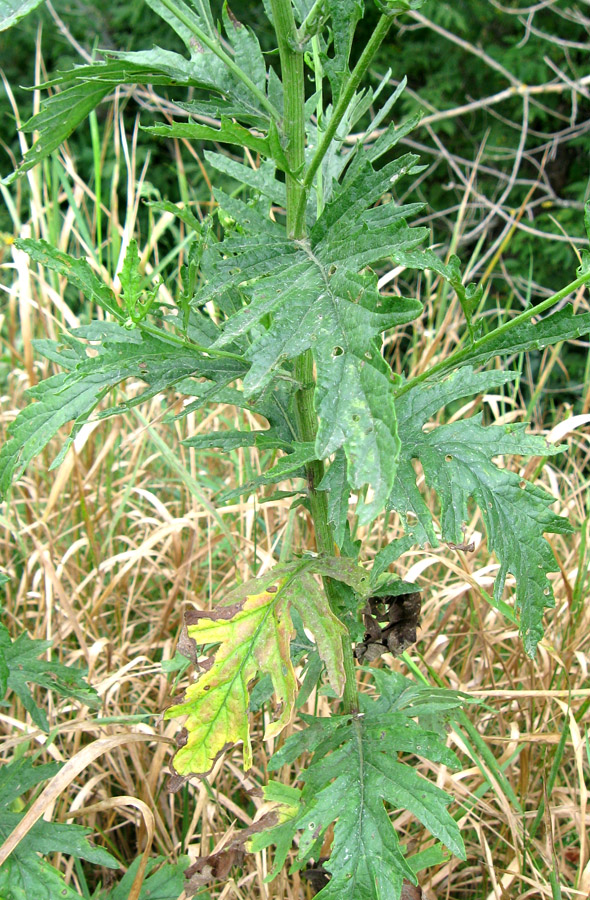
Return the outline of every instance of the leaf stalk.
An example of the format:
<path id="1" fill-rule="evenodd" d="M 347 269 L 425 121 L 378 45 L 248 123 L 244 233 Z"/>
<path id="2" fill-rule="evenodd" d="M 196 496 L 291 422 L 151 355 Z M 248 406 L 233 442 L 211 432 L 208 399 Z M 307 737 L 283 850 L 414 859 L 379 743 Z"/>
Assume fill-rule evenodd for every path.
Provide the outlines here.
<path id="1" fill-rule="evenodd" d="M 514 318 L 496 328 L 464 349 L 457 351 L 420 374 L 409 380 L 396 392 L 396 398 L 400 397 L 428 378 L 448 368 L 453 368 L 488 343 L 526 321 L 552 307 L 582 286 L 590 282 L 590 272 L 586 272 L 569 284 L 537 305 L 529 308 Z"/>

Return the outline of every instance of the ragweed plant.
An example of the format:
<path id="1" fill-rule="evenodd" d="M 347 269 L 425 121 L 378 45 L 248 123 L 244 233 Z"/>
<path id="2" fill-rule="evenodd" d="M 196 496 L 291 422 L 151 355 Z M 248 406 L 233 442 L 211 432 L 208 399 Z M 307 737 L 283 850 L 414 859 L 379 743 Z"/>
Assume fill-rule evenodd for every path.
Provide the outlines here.
<path id="1" fill-rule="evenodd" d="M 95 414 L 113 416 L 166 389 L 187 398 L 180 416 L 219 401 L 252 411 L 269 426 L 248 430 L 199 434 L 185 442 L 196 450 L 253 446 L 273 452 L 273 464 L 259 476 L 219 497 L 220 502 L 301 477 L 293 491 L 293 506 L 312 519 L 317 543 L 307 551 L 236 587 L 214 610 L 187 612 L 181 651 L 201 667 L 182 699 L 165 711 L 168 717 L 186 717 L 173 763 L 174 782 L 208 774 L 227 748 L 241 742 L 247 770 L 253 762 L 248 709 L 252 688 L 276 702 L 265 738 L 277 737 L 295 717 L 303 696 L 319 686 L 335 700 L 332 717 L 299 716 L 299 727 L 271 757 L 275 771 L 307 753 L 297 786 L 270 781 L 264 795 L 274 809 L 237 839 L 252 851 L 275 845 L 274 878 L 295 846 L 293 871 L 324 858 L 319 897 L 337 900 L 399 900 L 405 881 L 417 884 L 416 872 L 442 859 L 446 848 L 461 857 L 465 853 L 456 821 L 447 808 L 453 799 L 413 770 L 411 755 L 456 768 L 441 725 L 470 698 L 413 681 L 387 668 L 361 666 L 373 689 L 358 692 L 358 664 L 401 653 L 414 642 L 421 600 L 415 586 L 404 582 L 389 569 L 413 545 L 461 544 L 471 504 L 478 505 L 487 531 L 488 547 L 500 560 L 492 598 L 517 621 L 526 653 L 532 656 L 543 633 L 543 610 L 553 604 L 549 573 L 558 569 L 545 533 L 567 533 L 570 524 L 552 511 L 553 498 L 498 462 L 498 457 L 549 456 L 562 451 L 519 424 L 484 425 L 481 418 L 455 418 L 450 424 L 433 425 L 438 412 L 460 400 L 513 382 L 516 372 L 484 367 L 493 360 L 570 339 L 590 331 L 590 315 L 577 315 L 559 302 L 590 280 L 590 263 L 584 256 L 576 279 L 553 296 L 487 332 L 480 312 L 483 288 L 463 284 L 457 257 L 445 261 L 424 246 L 429 230 L 409 224 L 423 204 L 394 200 L 396 183 L 421 171 L 418 157 L 394 148 L 415 124 L 391 120 L 403 84 L 387 97 L 387 78 L 375 90 L 365 83 L 371 62 L 397 18 L 423 0 L 378 0 L 380 19 L 361 54 L 352 54 L 363 0 L 267 0 L 279 55 L 268 64 L 255 34 L 236 20 L 228 7 L 218 27 L 207 0 L 146 0 L 175 30 L 185 50 L 105 53 L 102 61 L 57 74 L 46 86 L 57 89 L 23 130 L 38 134 L 9 183 L 56 149 L 118 84 L 191 87 L 190 100 L 176 105 L 185 119 L 147 129 L 156 137 L 230 145 L 257 163 L 253 166 L 220 152 L 204 152 L 211 170 L 236 180 L 243 189 L 230 193 L 215 189 L 216 212 L 200 223 L 188 211 L 179 214 L 193 232 L 176 293 L 177 309 L 159 301 L 159 286 L 146 284 L 135 242 L 130 241 L 120 275 L 120 300 L 84 259 L 77 259 L 41 240 L 16 241 L 37 262 L 63 276 L 104 311 L 104 316 L 36 349 L 63 370 L 29 390 L 32 403 L 19 414 L 0 453 L 0 487 L 4 492 L 65 423 L 74 422 L 56 467 L 80 429 Z M 447 282 L 464 311 L 465 335 L 460 349 L 409 380 L 394 372 L 381 352 L 385 335 L 420 318 L 423 304 L 379 290 L 377 267 L 392 263 L 408 270 L 430 270 Z M 379 553 L 370 568 L 353 533 L 395 510 L 405 530 Z M 411 856 L 403 849 L 389 817 L 392 810 L 408 809 L 438 841 L 427 852 Z M 114 387 L 133 377 L 146 389 L 107 409 L 104 402 Z M 440 521 L 435 524 L 418 482 L 415 460 L 440 501 Z M 515 577 L 513 607 L 502 600 L 508 574 Z M 195 890 L 203 883 L 203 861 L 188 872 Z"/>

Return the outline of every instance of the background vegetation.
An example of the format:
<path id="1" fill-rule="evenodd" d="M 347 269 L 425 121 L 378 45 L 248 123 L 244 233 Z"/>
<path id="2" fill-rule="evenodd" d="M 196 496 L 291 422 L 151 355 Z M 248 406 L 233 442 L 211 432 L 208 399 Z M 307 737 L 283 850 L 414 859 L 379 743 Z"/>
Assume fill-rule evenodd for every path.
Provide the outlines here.
<path id="1" fill-rule="evenodd" d="M 253 497 L 214 512 L 214 494 L 260 470 L 260 453 L 251 448 L 221 455 L 179 447 L 178 437 L 240 424 L 230 406 L 171 422 L 175 397 L 158 396 L 123 419 L 87 425 L 57 471 L 46 473 L 54 452 L 33 463 L 0 513 L 0 565 L 8 577 L 3 620 L 11 632 L 51 641 L 61 662 L 85 665 L 103 703 L 97 722 L 84 706 L 39 689 L 35 695 L 53 730 L 45 734 L 13 693 L 0 709 L 3 759 L 40 750 L 42 762 L 68 760 L 98 737 L 113 737 L 108 749 L 62 790 L 47 812 L 56 820 L 79 822 L 94 829 L 125 869 L 142 854 L 181 863 L 168 873 L 161 900 L 183 896 L 171 873 L 184 868 L 183 854 L 207 855 L 231 824 L 250 825 L 261 801 L 251 792 L 266 770 L 263 751 L 245 780 L 229 754 L 208 779 L 173 795 L 165 791 L 166 765 L 176 724 L 161 725 L 157 715 L 174 691 L 180 663 L 173 653 L 186 602 L 213 603 L 235 579 L 261 572 L 278 560 L 284 535 L 295 527 L 295 544 L 309 543 L 305 525 L 289 516 L 287 498 L 256 505 Z M 485 699 L 485 711 L 467 712 L 478 722 L 449 737 L 465 764 L 459 777 L 441 769 L 438 782 L 455 795 L 468 851 L 467 864 L 454 859 L 430 872 L 425 896 L 459 898 L 587 897 L 590 892 L 588 825 L 588 659 L 587 554 L 590 399 L 587 340 L 524 357 L 521 380 L 513 393 L 484 396 L 484 406 L 508 423 L 525 415 L 542 432 L 554 422 L 571 449 L 567 456 L 534 461 L 528 473 L 555 496 L 555 512 L 567 512 L 578 534 L 551 539 L 562 571 L 554 580 L 557 603 L 535 663 L 526 658 L 513 629 L 481 599 L 496 574 L 476 515 L 467 530 L 475 550 L 413 550 L 400 559 L 400 575 L 420 582 L 424 597 L 421 640 L 411 654 L 439 682 Z M 403 143 L 420 151 L 428 167 L 402 195 L 427 199 L 432 241 L 441 255 L 454 248 L 485 287 L 488 316 L 548 297 L 578 265 L 573 245 L 584 247 L 582 209 L 587 196 L 590 101 L 588 6 L 556 2 L 507 6 L 488 0 L 427 4 L 383 50 L 373 75 L 398 80 L 408 73 L 403 114 L 424 110 L 423 122 Z M 55 336 L 61 325 L 87 322 L 92 311 L 79 295 L 10 246 L 16 232 L 45 237 L 70 253 L 91 256 L 106 279 L 113 279 L 123 236 L 136 235 L 148 275 L 161 274 L 173 295 L 185 237 L 182 222 L 145 201 L 185 201 L 200 219 L 212 201 L 201 147 L 148 140 L 137 127 L 165 114 L 146 87 L 111 97 L 54 158 L 2 193 L 0 254 L 1 422 L 4 430 L 24 403 L 23 391 L 50 371 L 52 364 L 36 360 L 32 339 Z M 159 45 L 176 46 L 149 8 L 138 2 L 90 4 L 56 2 L 0 36 L 0 55 L 5 76 L 0 123 L 0 174 L 8 174 L 24 150 L 15 133 L 15 119 L 28 119 L 40 96 L 21 89 L 94 54 L 96 47 L 145 48 L 156 33 Z M 434 277 L 408 284 L 401 270 L 391 287 L 426 302 L 426 316 L 387 345 L 394 368 L 414 375 L 431 356 L 452 353 L 460 328 L 459 311 Z M 313 881 L 295 878 L 264 885 L 268 859 L 262 854 L 204 884 L 202 897 L 295 898 L 313 896 Z M 116 884 L 121 874 L 57 856 L 53 860 L 83 897 Z M 263 28 L 262 5 L 233 1 L 234 14 L 257 29 Z M 406 814 L 395 822 L 419 850 L 423 837 Z M 385 533 L 362 534 L 368 553 L 383 542 Z M 308 711 L 321 710 L 327 698 L 311 696 Z M 579 311 L 589 305 L 581 292 L 573 303 Z M 262 736 L 265 708 L 256 714 Z"/>

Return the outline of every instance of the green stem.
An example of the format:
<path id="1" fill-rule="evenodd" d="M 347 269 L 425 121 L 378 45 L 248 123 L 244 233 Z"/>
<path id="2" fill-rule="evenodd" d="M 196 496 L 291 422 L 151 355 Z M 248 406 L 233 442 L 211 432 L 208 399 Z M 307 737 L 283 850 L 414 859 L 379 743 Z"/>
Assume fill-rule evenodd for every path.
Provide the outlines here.
<path id="1" fill-rule="evenodd" d="M 151 326 L 139 322 L 134 325 L 141 331 L 154 336 L 165 342 L 180 346 L 203 353 L 212 358 L 227 358 L 245 362 L 244 356 L 227 351 L 216 350 L 194 342 L 180 338 L 172 334 Z"/>
<path id="2" fill-rule="evenodd" d="M 264 93 L 235 62 L 230 55 L 225 52 L 219 43 L 210 37 L 172 0 L 161 0 L 162 4 L 184 25 L 189 29 L 199 42 L 209 48 L 239 80 L 249 89 L 273 120 L 279 121 L 281 115 Z"/>
<path id="3" fill-rule="evenodd" d="M 307 193 L 313 182 L 314 177 L 334 138 L 337 130 L 348 108 L 356 90 L 367 71 L 374 57 L 386 35 L 392 23 L 392 16 L 382 15 L 374 31 L 341 93 L 327 127 L 303 179 L 302 190 L 295 218 L 296 229 L 301 229 L 305 215 L 305 205 Z"/>
<path id="4" fill-rule="evenodd" d="M 298 176 L 305 162 L 304 106 L 305 102 L 303 54 L 297 49 L 295 23 L 290 0 L 270 0 L 279 50 L 284 91 L 284 113 L 283 130 L 288 142 L 286 153 L 292 175 L 287 174 L 287 232 L 292 239 L 302 239 L 305 235 L 305 213 L 307 193 Z M 312 351 L 306 351 L 297 358 L 295 364 L 295 377 L 300 386 L 295 398 L 299 440 L 315 442 L 317 433 L 317 418 L 314 405 L 315 384 Z M 327 495 L 316 489 L 323 478 L 324 468 L 322 460 L 315 460 L 306 466 L 306 473 L 310 508 L 315 530 L 317 551 L 334 555 L 334 540 L 328 517 Z M 350 638 L 345 636 L 342 642 L 346 679 L 342 703 L 345 713 L 358 710 L 358 698 L 355 667 Z M 323 579 L 326 595 L 332 609 L 336 609 L 337 599 L 331 579 Z M 297 218 L 298 209 L 303 213 Z"/>
<path id="5" fill-rule="evenodd" d="M 396 393 L 396 399 L 402 396 L 417 385 L 433 375 L 445 369 L 454 367 L 493 340 L 556 304 L 583 285 L 590 281 L 590 273 L 585 273 L 559 291 L 537 305 L 528 309 L 513 319 L 496 328 L 469 346 L 456 352 L 419 375 L 406 382 Z"/>
<path id="6" fill-rule="evenodd" d="M 305 199 L 304 190 L 299 177 L 305 161 L 305 138 L 304 115 L 305 95 L 303 54 L 296 47 L 296 25 L 290 0 L 270 0 L 278 44 L 284 93 L 284 105 L 283 132 L 287 140 L 286 155 L 290 171 L 286 176 L 287 210 L 287 231 L 290 238 L 300 238 L 304 236 L 305 228 L 304 215 L 298 228 L 294 214 L 301 203 L 305 210 Z"/>
<path id="7" fill-rule="evenodd" d="M 316 490 L 324 475 L 324 466 L 322 460 L 315 460 L 306 466 L 306 472 L 310 508 L 315 530 L 317 551 L 329 555 L 334 555 L 334 539 L 328 517 L 327 492 Z M 313 357 L 308 351 L 296 359 L 296 377 L 302 386 L 296 396 L 296 408 L 299 436 L 302 441 L 315 441 L 317 432 L 317 419 L 314 406 Z M 349 635 L 345 635 L 342 640 L 343 658 L 345 673 L 345 684 L 342 703 L 344 713 L 356 712 L 358 708 L 358 694 L 355 664 Z M 337 597 L 332 580 L 324 577 L 324 588 L 331 608 L 335 612 L 337 608 Z"/>

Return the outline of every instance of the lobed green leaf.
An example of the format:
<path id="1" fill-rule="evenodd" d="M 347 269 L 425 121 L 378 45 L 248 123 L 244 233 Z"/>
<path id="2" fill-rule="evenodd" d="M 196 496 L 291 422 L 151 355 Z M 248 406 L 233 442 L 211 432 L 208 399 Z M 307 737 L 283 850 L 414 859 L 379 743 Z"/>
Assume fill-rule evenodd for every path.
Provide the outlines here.
<path id="1" fill-rule="evenodd" d="M 60 872 L 38 855 L 57 852 L 70 855 L 110 869 L 120 868 L 118 861 L 105 849 L 91 845 L 87 839 L 92 829 L 72 824 L 57 824 L 40 819 L 28 831 L 8 858 L 0 867 L 0 895 L 7 900 L 29 900 L 32 896 L 40 900 L 55 900 L 60 897 L 66 900 L 81 900 L 78 892 L 67 886 Z M 19 799 L 24 793 L 57 773 L 61 767 L 55 763 L 35 767 L 29 759 L 22 758 L 1 766 L 0 772 L 0 840 L 4 841 L 18 825 L 24 814 L 13 811 L 16 805 L 23 805 Z"/>
<path id="2" fill-rule="evenodd" d="M 454 768 L 459 764 L 439 734 L 428 730 L 413 720 L 421 711 L 405 707 L 399 700 L 414 684 L 396 673 L 382 672 L 381 682 L 392 676 L 386 695 L 375 703 L 363 695 L 360 714 L 322 719 L 304 716 L 307 727 L 290 737 L 270 761 L 270 768 L 275 769 L 292 762 L 303 752 L 313 752 L 312 763 L 299 775 L 304 784 L 297 810 L 280 827 L 281 852 L 271 875 L 275 875 L 284 858 L 289 828 L 292 839 L 299 832 L 295 869 L 301 869 L 311 857 L 317 858 L 319 848 L 330 825 L 335 824 L 330 860 L 324 866 L 331 875 L 330 881 L 317 896 L 325 900 L 399 900 L 404 877 L 415 884 L 415 871 L 403 852 L 385 806 L 408 809 L 453 852 L 465 859 L 465 854 L 458 827 L 446 808 L 451 798 L 417 773 L 410 765 L 396 760 L 396 752 L 411 753 Z M 274 828 L 258 837 L 257 847 L 267 846 L 273 841 Z M 457 705 L 453 694 L 452 705 Z"/>
<path id="3" fill-rule="evenodd" d="M 0 31 L 6 30 L 18 22 L 39 6 L 43 0 L 0 0 Z"/>
<path id="4" fill-rule="evenodd" d="M 61 696 L 75 698 L 85 705 L 95 708 L 101 705 L 95 690 L 85 682 L 86 671 L 38 657 L 51 646 L 51 642 L 33 640 L 23 633 L 13 642 L 5 626 L 0 626 L 0 688 L 2 698 L 8 689 L 13 690 L 16 694 L 36 725 L 45 731 L 50 730 L 45 712 L 37 705 L 28 684 L 36 684 Z"/>
<path id="5" fill-rule="evenodd" d="M 553 591 L 546 574 L 558 568 L 551 547 L 543 536 L 545 532 L 562 533 L 572 530 L 568 521 L 552 512 L 553 498 L 540 488 L 528 483 L 517 474 L 494 463 L 492 458 L 508 455 L 552 455 L 562 451 L 542 438 L 526 434 L 525 425 L 485 426 L 475 418 L 461 420 L 425 431 L 424 426 L 445 404 L 507 382 L 515 377 L 513 373 L 489 372 L 475 373 L 471 367 L 465 367 L 448 376 L 424 382 L 400 397 L 397 406 L 402 447 L 396 482 L 387 504 L 405 519 L 408 536 L 413 542 L 437 544 L 431 514 L 416 485 L 416 477 L 411 460 L 418 459 L 422 464 L 427 483 L 437 492 L 441 502 L 441 538 L 458 544 L 463 538 L 463 529 L 469 520 L 468 504 L 472 498 L 479 506 L 487 532 L 489 549 L 495 551 L 501 563 L 494 592 L 497 601 L 501 598 L 507 574 L 512 573 L 516 579 L 516 607 L 520 614 L 520 629 L 526 651 L 532 656 L 543 633 L 542 618 L 544 608 L 553 605 Z M 386 549 L 376 562 L 378 572 L 395 556 Z"/>

